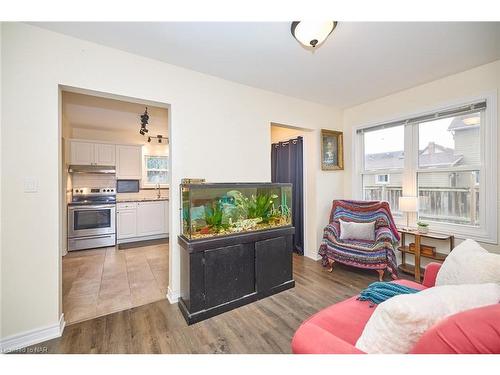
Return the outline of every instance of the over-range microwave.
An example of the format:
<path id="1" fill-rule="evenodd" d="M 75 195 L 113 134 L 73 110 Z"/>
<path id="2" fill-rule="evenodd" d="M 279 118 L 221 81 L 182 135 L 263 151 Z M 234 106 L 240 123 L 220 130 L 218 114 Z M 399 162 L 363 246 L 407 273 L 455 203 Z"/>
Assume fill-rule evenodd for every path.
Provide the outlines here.
<path id="1" fill-rule="evenodd" d="M 139 184 L 141 180 L 117 180 L 116 185 L 116 189 L 117 193 L 135 193 L 139 192 L 140 188 Z"/>

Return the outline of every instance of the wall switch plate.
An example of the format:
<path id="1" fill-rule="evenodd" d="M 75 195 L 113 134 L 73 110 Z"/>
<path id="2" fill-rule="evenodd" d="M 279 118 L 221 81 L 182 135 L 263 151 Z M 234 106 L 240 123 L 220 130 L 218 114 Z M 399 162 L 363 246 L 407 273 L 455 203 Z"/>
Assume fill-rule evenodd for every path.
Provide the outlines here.
<path id="1" fill-rule="evenodd" d="M 34 193 L 38 191 L 38 179 L 34 177 L 25 177 L 24 180 L 24 192 L 27 193 Z"/>

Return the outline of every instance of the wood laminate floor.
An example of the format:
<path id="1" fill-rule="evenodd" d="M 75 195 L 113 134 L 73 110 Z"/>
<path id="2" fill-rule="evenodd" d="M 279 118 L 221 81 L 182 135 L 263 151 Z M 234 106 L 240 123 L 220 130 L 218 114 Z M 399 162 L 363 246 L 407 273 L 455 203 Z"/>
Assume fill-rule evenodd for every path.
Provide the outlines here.
<path id="1" fill-rule="evenodd" d="M 32 346 L 29 351 L 40 350 L 46 353 L 289 353 L 291 340 L 295 331 L 305 319 L 319 310 L 356 294 L 370 283 L 378 280 L 376 272 L 350 268 L 337 264 L 333 273 L 328 273 L 319 263 L 304 257 L 294 256 L 294 276 L 297 287 L 190 326 L 186 324 L 176 304 L 170 304 L 167 300 L 163 300 L 67 326 L 62 337 Z"/>
<path id="2" fill-rule="evenodd" d="M 168 281 L 168 243 L 150 246 L 145 246 L 120 250 L 115 247 L 70 252 L 63 259 L 62 271 L 63 303 L 63 311 L 67 325 L 143 305 L 164 299 L 167 291 Z"/>

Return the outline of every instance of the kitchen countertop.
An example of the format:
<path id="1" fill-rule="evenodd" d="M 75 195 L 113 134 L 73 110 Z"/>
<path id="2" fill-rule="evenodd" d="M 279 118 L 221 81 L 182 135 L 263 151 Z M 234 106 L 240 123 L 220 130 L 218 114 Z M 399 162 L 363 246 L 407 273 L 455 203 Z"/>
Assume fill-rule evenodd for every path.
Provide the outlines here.
<path id="1" fill-rule="evenodd" d="M 158 201 L 167 201 L 170 199 L 167 197 L 161 197 L 159 198 L 131 198 L 117 199 L 116 203 L 139 202 Z"/>

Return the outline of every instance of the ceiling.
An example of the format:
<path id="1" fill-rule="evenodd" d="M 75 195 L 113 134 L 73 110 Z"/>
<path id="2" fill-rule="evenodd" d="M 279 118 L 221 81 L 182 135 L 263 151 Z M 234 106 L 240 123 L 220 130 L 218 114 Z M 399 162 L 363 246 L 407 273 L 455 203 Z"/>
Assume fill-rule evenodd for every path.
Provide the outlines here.
<path id="1" fill-rule="evenodd" d="M 106 131 L 133 133 L 139 137 L 140 121 L 140 115 L 144 113 L 146 105 L 142 104 L 70 92 L 63 92 L 62 99 L 62 111 L 64 118 L 64 124 L 72 128 L 79 128 Z M 167 127 L 168 129 L 167 109 L 150 106 L 148 105 L 149 122 L 147 126 L 150 134 L 168 134 Z"/>
<path id="2" fill-rule="evenodd" d="M 323 45 L 313 52 L 304 49 L 290 34 L 290 23 L 282 22 L 154 22 L 148 23 L 134 22 L 100 23 L 94 22 L 64 23 L 34 23 L 35 25 L 72 36 L 255 87 L 340 108 L 348 107 L 380 97 L 499 59 L 500 55 L 500 23 L 460 22 L 378 22 L 341 22 Z"/>

